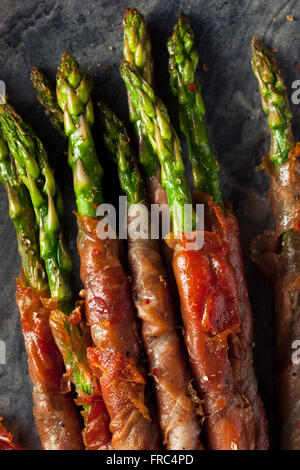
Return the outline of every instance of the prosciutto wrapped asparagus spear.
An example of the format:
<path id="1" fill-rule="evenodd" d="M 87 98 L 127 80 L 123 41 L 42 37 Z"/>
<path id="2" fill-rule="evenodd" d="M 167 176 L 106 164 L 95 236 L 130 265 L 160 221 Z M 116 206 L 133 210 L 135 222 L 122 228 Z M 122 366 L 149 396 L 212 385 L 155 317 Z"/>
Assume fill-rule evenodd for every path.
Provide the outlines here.
<path id="1" fill-rule="evenodd" d="M 195 75 L 198 62 L 198 55 L 193 46 L 194 35 L 187 16 L 181 14 L 174 28 L 173 33 L 168 42 L 170 80 L 172 92 L 178 98 L 180 127 L 187 139 L 192 170 L 194 186 L 198 194 L 198 199 L 206 204 L 206 220 L 208 224 L 208 230 L 221 236 L 224 241 L 228 242 L 228 259 L 234 272 L 237 282 L 237 304 L 240 323 L 240 331 L 233 337 L 229 337 L 230 351 L 230 360 L 232 365 L 235 385 L 253 408 L 255 431 L 255 449 L 268 449 L 267 424 L 264 409 L 258 391 L 258 387 L 252 362 L 253 328 L 252 314 L 239 239 L 239 230 L 237 221 L 228 204 L 224 208 L 219 180 L 219 166 L 210 145 L 205 122 L 205 109 L 198 80 Z M 212 198 L 207 201 L 207 196 Z"/>
<path id="2" fill-rule="evenodd" d="M 277 336 L 277 378 L 278 408 L 280 419 L 281 449 L 300 449 L 300 366 L 297 362 L 292 360 L 293 348 L 297 347 L 300 336 L 300 324 L 299 319 L 300 307 L 299 286 L 300 264 L 299 200 L 300 192 L 300 167 L 297 158 L 300 154 L 299 145 L 295 143 L 291 127 L 292 118 L 285 87 L 278 65 L 274 56 L 256 36 L 252 42 L 252 65 L 254 73 L 257 78 L 262 102 L 263 111 L 267 114 L 271 135 L 271 145 L 269 154 L 264 157 L 262 165 L 270 177 L 270 198 L 275 220 L 276 227 L 275 231 L 266 231 L 254 240 L 251 247 L 253 259 L 274 283 L 275 301 L 275 316 Z"/>
<path id="3" fill-rule="evenodd" d="M 21 323 L 28 357 L 29 371 L 33 386 L 33 396 L 35 420 L 43 448 L 47 450 L 77 450 L 83 447 L 81 432 L 81 423 L 74 403 L 69 393 L 61 393 L 61 382 L 63 375 L 63 361 L 53 339 L 49 323 L 49 316 L 50 312 L 47 304 L 49 300 L 49 287 L 43 262 L 40 257 L 39 250 L 38 232 L 34 212 L 27 189 L 17 174 L 15 163 L 10 155 L 9 150 L 3 135 L 0 136 L 0 178 L 8 194 L 10 216 L 16 229 L 19 251 L 22 262 L 22 271 L 20 277 L 17 281 L 16 300 L 21 316 Z M 7 442 L 7 448 L 14 448 L 10 435 L 5 433 L 1 424 L 1 431 L 3 439 Z"/>
<path id="4" fill-rule="evenodd" d="M 101 185 L 102 170 L 96 153 L 91 131 L 94 120 L 92 102 L 90 96 L 92 85 L 90 78 L 68 53 L 63 53 L 62 62 L 57 75 L 57 101 L 64 114 L 64 128 L 69 141 L 69 163 L 72 168 L 78 215 L 79 234 L 78 239 L 78 246 L 81 262 L 81 278 L 85 288 L 85 300 L 87 320 L 90 327 L 95 348 L 88 349 L 90 362 L 99 378 L 104 400 L 111 418 L 112 448 L 128 450 L 156 449 L 159 445 L 159 435 L 157 427 L 151 418 L 145 394 L 146 379 L 142 364 L 142 354 L 141 343 L 127 275 L 121 263 L 121 245 L 118 239 L 99 239 L 96 232 L 98 221 L 96 214 L 97 207 L 103 200 Z"/>
<path id="5" fill-rule="evenodd" d="M 51 329 L 57 346 L 62 354 L 67 372 L 63 376 L 63 366 L 59 354 L 60 374 L 55 375 L 55 391 L 64 397 L 62 393 L 68 391 L 72 382 L 79 397 L 77 404 L 84 406 L 83 414 L 85 423 L 84 436 L 85 445 L 89 449 L 107 448 L 110 442 L 109 421 L 103 402 L 98 382 L 88 364 L 86 350 L 91 343 L 88 329 L 81 320 L 82 300 L 74 304 L 72 288 L 70 281 L 71 261 L 64 245 L 60 220 L 63 214 L 62 203 L 45 150 L 40 141 L 33 131 L 7 103 L 0 106 L 0 120 L 3 133 L 6 139 L 20 179 L 28 190 L 35 213 L 36 222 L 31 221 L 31 226 L 39 225 L 39 251 L 46 268 L 51 298 L 39 300 L 45 296 L 26 290 L 19 282 L 17 290 L 17 301 L 20 310 L 27 322 L 32 321 L 34 311 L 39 312 L 37 318 L 45 316 L 45 324 L 43 328 L 52 341 Z M 58 402 L 51 403 L 47 396 L 40 395 L 34 407 L 40 408 L 41 417 L 38 424 L 43 445 L 47 449 L 48 430 L 60 426 L 62 419 L 55 419 L 55 413 L 61 413 Z M 56 361 L 57 349 L 52 347 L 52 351 L 48 351 L 48 361 Z M 42 361 L 39 357 L 43 350 L 41 343 L 33 360 L 35 365 Z M 34 383 L 38 380 L 39 371 L 30 367 L 31 376 Z M 32 335 L 26 335 L 25 325 L 23 329 L 25 339 L 31 340 Z M 28 345 L 30 362 L 33 352 Z M 53 410 L 53 416 L 48 412 L 51 404 Z M 38 329 L 40 324 L 33 322 L 33 326 Z M 46 391 L 49 386 L 44 378 Z M 46 317 L 43 311 L 48 312 Z"/>
<path id="6" fill-rule="evenodd" d="M 253 411 L 249 398 L 244 396 L 235 376 L 236 365 L 230 360 L 229 351 L 232 347 L 231 338 L 236 338 L 236 333 L 240 331 L 240 321 L 238 313 L 238 286 L 233 267 L 230 262 L 228 242 L 220 231 L 205 231 L 205 243 L 202 249 L 190 250 L 186 248 L 186 232 L 191 230 L 190 224 L 187 227 L 184 215 L 185 209 L 184 205 L 192 202 L 185 176 L 185 170 L 181 155 L 179 139 L 171 125 L 165 106 L 155 95 L 151 87 L 130 64 L 124 61 L 121 66 L 121 73 L 133 104 L 147 130 L 149 139 L 160 161 L 162 168 L 162 184 L 167 193 L 173 224 L 173 230 L 179 239 L 175 244 L 173 267 L 180 296 L 182 314 L 186 332 L 185 339 L 197 390 L 202 395 L 208 448 L 213 449 L 255 449 Z M 215 221 L 224 230 L 224 220 L 218 208 L 213 206 L 212 210 L 216 212 Z M 195 230 L 195 216 L 191 229 Z M 234 362 L 238 361 L 238 357 L 234 357 Z"/>
<path id="7" fill-rule="evenodd" d="M 128 251 L 129 263 L 133 277 L 133 290 L 135 304 L 139 317 L 142 321 L 142 335 L 144 344 L 148 357 L 149 370 L 152 377 L 158 406 L 159 419 L 164 438 L 164 443 L 170 450 L 198 449 L 202 448 L 199 438 L 200 430 L 196 415 L 196 410 L 191 398 L 191 386 L 181 342 L 175 329 L 175 317 L 166 274 L 160 254 L 158 240 L 151 239 L 150 226 L 150 214 L 145 197 L 143 181 L 135 160 L 129 137 L 124 125 L 118 118 L 104 103 L 99 103 L 99 110 L 100 118 L 102 123 L 104 140 L 118 166 L 119 180 L 130 206 L 134 204 L 142 205 L 149 226 L 144 238 L 135 239 L 129 235 Z"/>
<path id="8" fill-rule="evenodd" d="M 54 127 L 60 132 L 61 124 L 63 124 L 64 120 L 62 111 L 60 110 L 61 115 L 58 113 L 56 113 L 56 104 L 57 106 L 56 98 L 53 94 L 51 83 L 42 71 L 36 68 L 32 70 L 31 77 L 40 102 L 45 109 L 47 114 L 51 116 L 55 115 L 56 119 L 51 121 Z M 98 356 L 95 351 L 90 351 L 90 356 L 93 357 L 93 361 L 98 360 Z M 119 241 L 114 240 L 111 244 L 117 248 L 119 254 L 120 248 Z M 126 445 L 130 446 L 135 444 L 129 442 L 126 444 L 124 440 L 119 443 L 113 445 Z M 111 406 L 112 412 L 115 416 L 118 410 L 113 408 L 113 404 Z M 140 386 L 136 386 L 143 389 L 144 382 L 142 381 Z M 122 274 L 123 270 L 120 263 L 118 266 Z M 127 401 L 126 394 L 123 395 L 124 401 L 128 402 Z M 112 380 L 118 385 L 117 378 Z M 92 331 L 97 329 L 96 325 L 94 328 L 92 326 Z M 121 406 L 124 406 L 124 402 L 121 400 Z M 115 398 L 113 396 L 109 399 L 113 400 Z M 95 152 L 95 158 L 98 158 L 96 154 Z M 96 224 L 93 220 L 94 225 L 96 226 Z M 128 389 L 127 395 L 130 391 Z M 123 425 L 121 422 L 119 426 Z M 143 442 L 142 445 L 146 445 Z M 95 208 L 93 206 L 93 211 Z M 127 278 L 125 282 L 127 283 Z"/>
<path id="9" fill-rule="evenodd" d="M 143 78 L 153 87 L 153 61 L 151 51 L 151 42 L 146 23 L 141 13 L 135 8 L 125 9 L 123 22 L 124 28 L 124 57 L 131 65 L 135 66 Z M 147 199 L 150 204 L 168 204 L 167 195 L 160 182 L 160 167 L 159 162 L 150 142 L 142 121 L 131 102 L 130 96 L 128 93 L 128 99 L 129 117 L 134 126 L 135 134 L 138 145 L 138 153 L 137 155 L 139 167 L 141 171 L 146 191 Z M 179 302 L 178 293 L 172 267 L 172 262 L 173 252 L 164 241 L 160 241 L 160 246 L 167 273 L 177 320 L 178 321 Z"/>

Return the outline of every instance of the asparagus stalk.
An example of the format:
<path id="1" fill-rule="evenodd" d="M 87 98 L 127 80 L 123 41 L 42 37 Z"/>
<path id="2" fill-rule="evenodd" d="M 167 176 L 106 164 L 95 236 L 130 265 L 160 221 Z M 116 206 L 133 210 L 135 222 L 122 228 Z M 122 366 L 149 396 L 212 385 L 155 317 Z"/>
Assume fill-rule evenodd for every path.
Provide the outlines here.
<path id="1" fill-rule="evenodd" d="M 207 132 L 205 120 L 205 109 L 201 93 L 200 85 L 195 75 L 198 63 L 198 55 L 195 49 L 193 48 L 194 36 L 188 17 L 181 13 L 175 26 L 172 35 L 168 41 L 169 63 L 170 82 L 172 93 L 178 98 L 180 127 L 187 139 L 189 151 L 189 155 L 192 166 L 193 181 L 196 189 L 209 194 L 213 197 L 215 203 L 222 206 L 222 197 L 219 179 L 220 168 L 212 151 Z"/>
<path id="2" fill-rule="evenodd" d="M 151 42 L 145 21 L 141 13 L 135 8 L 125 9 L 123 25 L 124 25 L 124 58 L 132 65 L 136 67 L 143 78 L 151 85 L 153 84 L 153 63 L 151 51 Z M 150 177 L 156 175 L 157 165 L 157 158 L 148 139 L 147 133 L 139 116 L 131 102 L 130 96 L 128 94 L 129 113 L 130 119 L 133 123 L 139 147 L 138 152 L 138 158 L 142 172 L 146 176 Z"/>
<path id="3" fill-rule="evenodd" d="M 38 100 L 43 108 L 45 109 L 46 114 L 49 118 L 51 123 L 58 133 L 65 137 L 64 124 L 64 120 L 63 113 L 58 105 L 56 97 L 56 91 L 54 86 L 50 79 L 38 68 L 35 67 L 31 69 L 31 80 L 34 88 L 37 94 Z"/>
<path id="4" fill-rule="evenodd" d="M 39 247 L 31 242 L 30 246 L 35 249 L 45 264 L 51 297 L 57 300 L 60 308 L 64 314 L 68 314 L 74 309 L 74 303 L 70 277 L 72 267 L 70 258 L 64 245 L 60 221 L 63 215 L 62 200 L 56 188 L 54 177 L 48 161 L 47 154 L 40 141 L 33 131 L 8 104 L 0 104 L 0 120 L 2 131 L 14 160 L 9 166 L 8 154 L 3 137 L 1 143 L 1 177 L 4 181 L 11 201 L 10 210 L 17 230 L 18 238 L 23 234 L 21 230 L 26 230 L 26 234 L 30 236 L 30 231 L 34 231 L 37 221 L 39 228 Z M 84 396 L 91 393 L 93 377 L 88 365 L 86 356 L 87 338 L 83 325 L 70 324 L 65 318 L 59 319 L 57 315 L 55 319 L 57 333 L 56 337 L 59 341 L 59 348 L 62 354 L 66 368 L 79 396 Z M 23 264 L 27 279 L 31 283 L 30 270 L 26 265 L 37 261 L 33 258 L 28 260 L 28 254 L 33 255 L 28 251 L 26 260 Z M 11 186 L 23 198 L 19 200 L 20 210 L 15 203 L 17 198 L 11 196 Z M 20 246 L 22 261 L 25 255 L 24 246 Z M 33 208 L 29 214 L 30 204 L 26 204 L 30 197 Z M 29 213 L 25 219 L 24 214 L 25 209 Z M 45 287 L 47 287 L 47 279 L 45 275 Z M 43 265 L 38 256 L 39 265 Z M 6 173 L 8 168 L 11 173 Z M 15 181 L 10 175 L 14 175 Z M 33 287 L 39 288 L 38 284 Z"/>
<path id="5" fill-rule="evenodd" d="M 148 82 L 143 79 L 136 68 L 132 66 L 127 62 L 123 61 L 120 68 L 121 75 L 126 85 L 131 101 L 142 121 L 154 151 L 158 157 L 162 168 L 162 185 L 167 193 L 174 233 L 193 230 L 195 227 L 196 219 L 194 212 L 191 225 L 185 216 L 185 204 L 191 204 L 191 197 L 186 178 L 184 164 L 182 160 L 180 143 L 178 137 L 171 124 L 169 116 L 166 108 L 162 101 L 155 96 L 153 89 Z"/>
<path id="6" fill-rule="evenodd" d="M 286 90 L 278 65 L 272 52 L 265 47 L 258 37 L 254 37 L 252 41 L 252 67 L 258 82 L 261 98 L 263 111 L 267 114 L 271 135 L 271 147 L 269 155 L 271 162 L 277 167 L 281 165 L 287 161 L 289 152 L 295 145 L 294 139 L 291 126 L 292 115 L 288 101 Z"/>
<path id="7" fill-rule="evenodd" d="M 70 281 L 71 261 L 64 244 L 60 220 L 63 210 L 62 200 L 56 186 L 52 171 L 49 164 L 46 152 L 41 142 L 37 137 L 34 132 L 8 104 L 0 104 L 0 116 L 1 126 L 11 153 L 15 161 L 18 173 L 22 181 L 28 189 L 35 212 L 40 231 L 39 233 L 40 253 L 46 268 L 51 296 L 57 299 L 60 307 L 66 313 L 71 312 L 73 307 L 73 294 Z"/>
<path id="8" fill-rule="evenodd" d="M 21 259 L 26 282 L 31 287 L 39 291 L 48 291 L 48 286 L 47 277 L 43 262 L 40 258 L 39 251 L 38 232 L 35 220 L 35 215 L 28 191 L 18 176 L 14 161 L 9 153 L 8 147 L 3 135 L 0 134 L 0 179 L 6 190 L 9 203 L 9 215 L 15 227 L 18 243 L 18 249 Z"/>
<path id="9" fill-rule="evenodd" d="M 69 163 L 73 172 L 74 188 L 78 212 L 82 215 L 91 217 L 95 217 L 97 206 L 103 202 L 101 183 L 103 171 L 98 159 L 91 131 L 94 121 L 93 104 L 90 96 L 92 89 L 92 82 L 90 78 L 68 52 L 65 52 L 62 57 L 62 61 L 57 74 L 57 102 L 64 114 L 64 123 L 65 133 L 69 141 Z"/>
<path id="10" fill-rule="evenodd" d="M 105 103 L 102 102 L 98 104 L 99 106 L 99 111 L 100 119 L 102 124 L 103 136 L 106 145 L 118 166 L 118 171 L 121 188 L 127 196 L 129 204 L 136 204 L 143 200 L 145 196 L 142 177 L 133 155 L 130 144 L 130 139 L 123 123 L 109 108 Z"/>

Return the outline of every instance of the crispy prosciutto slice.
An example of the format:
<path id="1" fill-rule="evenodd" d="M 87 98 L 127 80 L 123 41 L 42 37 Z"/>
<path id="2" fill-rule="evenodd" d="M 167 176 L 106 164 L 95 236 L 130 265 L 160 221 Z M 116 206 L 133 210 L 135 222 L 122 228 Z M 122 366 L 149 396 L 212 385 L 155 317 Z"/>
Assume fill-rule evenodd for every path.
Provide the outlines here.
<path id="1" fill-rule="evenodd" d="M 3 418 L 0 417 L 0 451 L 5 450 L 24 450 L 22 447 L 15 443 L 13 439 L 13 435 L 7 431 L 7 430 L 1 422 Z"/>
<path id="2" fill-rule="evenodd" d="M 47 292 L 37 292 L 27 286 L 19 278 L 17 282 L 16 295 L 16 302 L 20 312 L 22 328 L 28 359 L 29 374 L 34 387 L 33 391 L 34 413 L 36 424 L 41 441 L 44 450 L 78 450 L 83 448 L 81 432 L 81 422 L 70 394 L 61 392 L 61 382 L 64 371 L 62 358 L 54 342 L 49 323 L 49 317 L 50 311 L 44 306 L 42 299 L 47 296 Z"/>
<path id="3" fill-rule="evenodd" d="M 99 378 L 104 401 L 111 419 L 112 449 L 134 450 L 157 449 L 159 445 L 159 435 L 156 424 L 150 417 L 145 389 L 146 383 L 144 367 L 142 365 L 142 349 L 128 277 L 120 261 L 121 251 L 120 241 L 116 239 L 100 240 L 96 233 L 97 221 L 88 217 L 78 216 L 79 231 L 78 248 L 81 260 L 81 278 L 85 288 L 85 295 L 86 315 L 96 349 L 89 351 L 90 364 L 97 373 Z"/>
<path id="4" fill-rule="evenodd" d="M 237 283 L 234 271 L 228 260 L 228 243 L 216 234 L 205 231 L 205 243 L 203 249 L 189 251 L 185 249 L 185 239 L 176 242 L 174 254 L 173 266 L 181 301 L 181 307 L 185 329 L 185 340 L 197 389 L 203 398 L 203 408 L 205 416 L 205 426 L 208 448 L 215 449 L 255 449 L 255 443 L 253 413 L 252 408 L 247 398 L 241 392 L 235 381 L 235 372 L 230 360 L 230 344 L 240 330 L 240 321 L 238 313 L 237 290 Z"/>
<path id="5" fill-rule="evenodd" d="M 81 384 L 80 390 L 80 394 L 76 400 L 76 404 L 83 407 L 82 415 L 84 419 L 83 438 L 85 446 L 87 450 L 106 450 L 111 448 L 111 434 L 109 430 L 110 419 L 104 403 L 99 383 L 95 376 L 88 365 L 86 348 L 92 344 L 89 329 L 83 320 L 81 314 L 84 302 L 81 300 L 76 303 L 77 305 L 73 312 L 68 316 L 59 310 L 56 302 L 51 299 L 45 304 L 49 307 L 52 307 L 50 317 L 50 324 L 52 333 L 56 344 L 64 357 L 71 357 L 70 361 L 65 361 L 66 371 L 62 380 L 62 388 L 69 392 L 72 381 L 72 375 L 75 381 L 80 382 L 80 376 L 84 377 L 86 385 Z"/>

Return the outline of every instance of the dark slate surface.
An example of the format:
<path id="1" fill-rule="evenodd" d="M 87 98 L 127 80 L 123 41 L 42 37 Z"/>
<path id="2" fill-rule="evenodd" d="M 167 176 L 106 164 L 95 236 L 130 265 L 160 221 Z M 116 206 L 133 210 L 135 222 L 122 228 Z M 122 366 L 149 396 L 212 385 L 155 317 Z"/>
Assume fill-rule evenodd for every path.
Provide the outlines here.
<path id="1" fill-rule="evenodd" d="M 265 120 L 261 111 L 257 87 L 250 65 L 250 42 L 252 34 L 257 34 L 272 48 L 279 48 L 278 57 L 290 94 L 292 81 L 300 77 L 296 67 L 300 57 L 299 11 L 296 1 L 271 0 L 273 2 L 258 0 L 207 1 L 203 0 L 168 1 L 147 0 L 135 2 L 135 6 L 143 12 L 148 22 L 153 44 L 157 92 L 167 103 L 177 126 L 176 106 L 168 87 L 167 56 L 165 44 L 178 14 L 181 10 L 190 15 L 201 63 L 205 63 L 209 70 L 205 73 L 199 71 L 206 105 L 209 132 L 222 169 L 222 183 L 225 196 L 231 200 L 240 223 L 242 241 L 255 320 L 255 363 L 261 391 L 271 424 L 274 445 L 276 446 L 274 415 L 274 400 L 272 294 L 269 286 L 249 259 L 248 247 L 250 240 L 264 228 L 273 226 L 267 195 L 268 180 L 263 173 L 255 170 L 262 155 L 267 151 L 269 139 Z M 78 266 L 75 243 L 76 228 L 71 211 L 74 207 L 71 177 L 66 163 L 64 142 L 56 134 L 36 102 L 29 78 L 30 66 L 40 66 L 54 78 L 61 53 L 67 48 L 89 70 L 95 81 L 95 96 L 104 99 L 120 113 L 121 117 L 127 120 L 126 96 L 118 69 L 122 54 L 122 16 L 124 7 L 133 6 L 122 0 L 116 1 L 49 0 L 41 2 L 36 0 L 1 0 L 0 44 L 0 78 L 6 81 L 10 101 L 23 116 L 30 121 L 46 145 L 65 199 L 66 209 L 66 226 L 69 244 L 76 266 Z M 0 260 L 0 339 L 6 343 L 7 363 L 0 366 L 0 415 L 5 416 L 5 422 L 21 444 L 28 448 L 37 449 L 39 445 L 32 414 L 31 384 L 28 377 L 27 364 L 18 315 L 14 302 L 15 280 L 20 265 L 14 231 L 8 216 L 8 207 L 5 192 L 0 187 Z M 113 201 L 117 195 L 116 174 L 112 167 L 106 165 L 105 190 L 106 200 Z M 300 134 L 300 107 L 293 106 L 296 136 Z M 101 162 L 107 158 L 101 147 L 98 143 Z M 286 15 L 295 15 L 295 21 L 287 21 Z M 78 275 L 75 282 L 79 286 Z"/>

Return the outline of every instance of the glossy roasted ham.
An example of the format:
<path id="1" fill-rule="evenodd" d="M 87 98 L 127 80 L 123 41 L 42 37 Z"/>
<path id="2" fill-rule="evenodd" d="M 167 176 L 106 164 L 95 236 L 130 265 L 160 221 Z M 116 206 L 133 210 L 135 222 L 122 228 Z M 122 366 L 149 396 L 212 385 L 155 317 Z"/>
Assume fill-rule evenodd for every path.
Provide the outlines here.
<path id="1" fill-rule="evenodd" d="M 44 450 L 78 450 L 83 449 L 83 444 L 81 430 L 81 421 L 75 405 L 69 393 L 63 393 L 61 389 L 61 382 L 64 371 L 63 361 L 53 339 L 49 323 L 49 309 L 43 305 L 42 299 L 47 296 L 47 292 L 37 292 L 30 288 L 25 286 L 22 281 L 18 279 L 16 291 L 16 302 L 20 312 L 22 329 L 28 358 L 28 364 L 30 377 L 33 384 L 33 391 L 34 413 L 37 428 L 41 441 Z"/>
<path id="2" fill-rule="evenodd" d="M 300 230 L 300 201 L 299 197 L 300 193 L 300 163 L 297 158 L 300 156 L 300 142 L 298 142 L 294 148 L 290 151 L 288 160 L 285 163 L 275 167 L 270 161 L 268 154 L 263 159 L 260 168 L 264 168 L 270 178 L 270 200 L 274 216 L 276 226 L 275 231 L 276 235 L 279 236 L 290 229 Z"/>
<path id="3" fill-rule="evenodd" d="M 200 440 L 200 426 L 196 417 L 197 412 L 191 398 L 191 379 L 189 375 L 181 341 L 175 328 L 175 319 L 174 310 L 166 274 L 159 251 L 158 240 L 148 239 L 129 239 L 128 246 L 129 262 L 133 279 L 133 295 L 139 318 L 142 320 L 142 337 L 148 357 L 149 370 L 152 377 L 157 403 L 160 426 L 163 432 L 164 442 L 167 448 L 172 450 L 203 449 Z"/>
<path id="4" fill-rule="evenodd" d="M 24 450 L 22 447 L 14 443 L 13 439 L 13 435 L 7 431 L 3 424 L 1 423 L 2 419 L 0 416 L 0 451 L 7 450 Z"/>
<path id="5" fill-rule="evenodd" d="M 111 418 L 112 449 L 136 450 L 157 449 L 159 445 L 159 433 L 156 425 L 150 417 L 145 392 L 146 383 L 144 370 L 141 366 L 142 354 L 142 346 L 136 321 L 136 314 L 133 306 L 129 281 L 120 260 L 121 245 L 119 240 L 110 239 L 102 240 L 98 238 L 96 232 L 97 220 L 78 216 L 79 227 L 78 246 L 81 262 L 81 277 L 85 290 L 85 308 L 87 321 L 90 328 L 96 350 L 89 350 L 90 364 L 98 374 L 104 401 Z"/>

